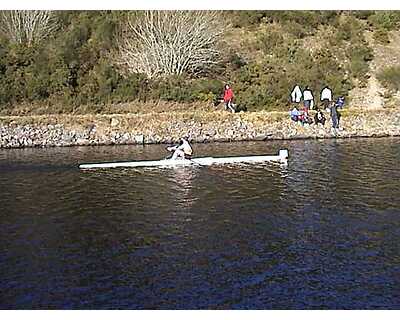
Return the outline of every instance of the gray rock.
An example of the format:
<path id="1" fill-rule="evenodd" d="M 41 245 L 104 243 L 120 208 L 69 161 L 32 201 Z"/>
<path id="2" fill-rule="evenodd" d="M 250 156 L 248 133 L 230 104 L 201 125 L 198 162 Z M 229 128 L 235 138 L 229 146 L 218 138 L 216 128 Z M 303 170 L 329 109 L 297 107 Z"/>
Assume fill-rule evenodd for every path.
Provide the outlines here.
<path id="1" fill-rule="evenodd" d="M 140 144 L 144 144 L 145 140 L 145 139 L 144 135 L 135 135 L 134 138 L 135 143 Z"/>
<path id="2" fill-rule="evenodd" d="M 119 125 L 120 121 L 118 119 L 114 118 L 112 118 L 110 123 L 111 127 L 115 127 Z"/>
<path id="3" fill-rule="evenodd" d="M 78 146 L 85 145 L 87 142 L 87 140 L 82 138 L 78 138 L 76 141 L 76 143 Z"/>

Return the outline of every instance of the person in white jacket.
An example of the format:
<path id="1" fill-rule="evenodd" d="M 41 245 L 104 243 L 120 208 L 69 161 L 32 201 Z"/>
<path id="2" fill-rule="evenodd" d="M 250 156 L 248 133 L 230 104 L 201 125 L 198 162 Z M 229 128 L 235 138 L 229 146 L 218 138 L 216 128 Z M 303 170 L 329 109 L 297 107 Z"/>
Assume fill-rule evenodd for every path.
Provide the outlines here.
<path id="1" fill-rule="evenodd" d="M 327 86 L 326 86 L 322 89 L 321 94 L 321 98 L 320 98 L 323 104 L 325 110 L 326 109 L 327 109 L 332 101 L 332 90 Z"/>
<path id="2" fill-rule="evenodd" d="M 313 109 L 314 105 L 314 98 L 312 92 L 309 88 L 308 85 L 303 92 L 304 105 L 305 111 L 307 114 L 309 109 Z"/>
<path id="3" fill-rule="evenodd" d="M 173 152 L 173 154 L 171 158 L 172 160 L 179 159 L 190 159 L 193 153 L 193 150 L 189 142 L 187 137 L 182 137 L 179 144 L 176 146 L 167 148 L 168 151 Z"/>
<path id="4" fill-rule="evenodd" d="M 303 95 L 301 89 L 297 84 L 292 91 L 291 93 L 291 97 L 292 103 L 300 103 L 302 96 Z"/>

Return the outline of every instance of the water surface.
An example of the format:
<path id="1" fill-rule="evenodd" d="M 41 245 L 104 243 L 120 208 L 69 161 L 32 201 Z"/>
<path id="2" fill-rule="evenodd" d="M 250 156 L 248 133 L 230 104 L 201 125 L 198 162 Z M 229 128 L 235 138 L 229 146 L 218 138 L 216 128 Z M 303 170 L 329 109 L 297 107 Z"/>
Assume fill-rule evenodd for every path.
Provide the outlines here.
<path id="1" fill-rule="evenodd" d="M 0 309 L 327 309 L 400 309 L 400 138 L 204 144 L 194 146 L 198 156 L 276 154 L 280 148 L 288 148 L 291 157 L 287 167 L 270 164 L 140 169 L 108 169 L 81 171 L 76 167 L 81 163 L 163 158 L 165 145 L 145 146 L 83 147 L 12 150 L 0 150 Z"/>

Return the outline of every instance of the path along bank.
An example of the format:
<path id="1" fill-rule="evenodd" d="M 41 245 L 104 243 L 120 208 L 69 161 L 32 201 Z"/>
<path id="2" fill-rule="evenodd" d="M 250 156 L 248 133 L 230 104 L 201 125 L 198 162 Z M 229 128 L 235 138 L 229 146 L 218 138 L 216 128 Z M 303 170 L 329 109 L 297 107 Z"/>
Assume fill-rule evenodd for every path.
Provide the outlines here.
<path id="1" fill-rule="evenodd" d="M 12 116 L 0 117 L 0 148 L 100 145 L 169 143 L 175 142 L 183 135 L 188 134 L 192 142 L 249 141 L 318 138 L 335 138 L 400 136 L 400 108 L 370 110 L 358 109 L 343 110 L 340 125 L 341 129 L 337 131 L 332 131 L 330 117 L 326 113 L 327 121 L 324 127 L 314 124 L 307 126 L 303 126 L 290 120 L 288 112 L 249 112 L 233 114 L 222 111 L 205 111 L 162 113 L 78 115 Z"/>

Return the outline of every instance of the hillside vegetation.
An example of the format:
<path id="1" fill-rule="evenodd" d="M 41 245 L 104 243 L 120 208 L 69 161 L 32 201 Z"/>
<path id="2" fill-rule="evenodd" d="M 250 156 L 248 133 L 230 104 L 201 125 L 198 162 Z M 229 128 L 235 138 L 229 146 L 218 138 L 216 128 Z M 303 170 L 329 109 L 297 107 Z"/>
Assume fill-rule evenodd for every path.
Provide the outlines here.
<path id="1" fill-rule="evenodd" d="M 400 28 L 400 13 L 380 11 L 245 11 L 219 12 L 217 18 L 223 26 L 223 31 L 217 41 L 212 41 L 217 47 L 206 47 L 216 58 L 203 69 L 199 63 L 178 74 L 162 74 L 150 77 L 145 73 L 135 73 L 134 68 L 130 68 L 119 59 L 121 41 L 128 36 L 125 26 L 132 14 L 128 11 L 61 11 L 52 13 L 51 26 L 45 37 L 41 34 L 40 39 L 27 41 L 28 34 L 16 41 L 4 27 L 5 19 L 0 19 L 0 74 L 0 113 L 4 115 L 22 113 L 107 113 L 114 105 L 140 104 L 142 109 L 157 104 L 173 110 L 175 105 L 189 106 L 202 104 L 207 108 L 215 98 L 220 96 L 224 83 L 230 83 L 234 90 L 237 102 L 251 110 L 288 110 L 289 94 L 294 85 L 309 86 L 317 98 L 322 87 L 329 84 L 335 95 L 343 95 L 350 99 L 349 92 L 367 87 L 371 74 L 376 71 L 371 66 L 374 56 L 373 42 L 382 47 L 390 45 L 391 33 Z M 376 77 L 387 90 L 386 95 L 393 94 L 400 90 L 400 65 L 394 64 L 380 70 Z M 168 36 L 159 35 L 156 44 L 164 41 L 168 47 Z M 365 37 L 367 33 L 372 35 L 372 42 Z M 195 27 L 186 33 L 191 35 Z M 135 15 L 137 20 L 143 12 Z"/>

